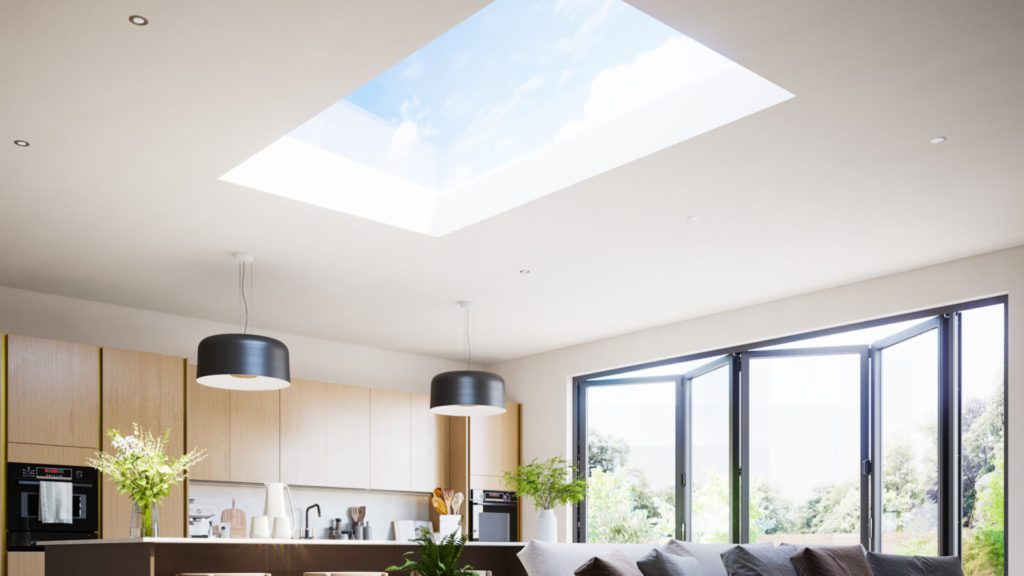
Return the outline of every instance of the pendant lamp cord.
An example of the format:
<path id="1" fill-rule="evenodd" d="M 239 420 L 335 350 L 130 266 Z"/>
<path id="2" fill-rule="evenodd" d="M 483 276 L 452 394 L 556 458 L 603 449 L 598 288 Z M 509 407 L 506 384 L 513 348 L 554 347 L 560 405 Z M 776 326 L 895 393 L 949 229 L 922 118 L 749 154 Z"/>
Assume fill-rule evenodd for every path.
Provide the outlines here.
<path id="1" fill-rule="evenodd" d="M 249 304 L 245 292 L 246 264 L 243 260 L 239 264 L 239 281 L 240 299 L 242 306 L 243 317 L 242 328 L 242 334 L 246 334 L 247 332 L 249 320 Z M 250 291 L 252 285 L 251 274 L 250 276 Z"/>

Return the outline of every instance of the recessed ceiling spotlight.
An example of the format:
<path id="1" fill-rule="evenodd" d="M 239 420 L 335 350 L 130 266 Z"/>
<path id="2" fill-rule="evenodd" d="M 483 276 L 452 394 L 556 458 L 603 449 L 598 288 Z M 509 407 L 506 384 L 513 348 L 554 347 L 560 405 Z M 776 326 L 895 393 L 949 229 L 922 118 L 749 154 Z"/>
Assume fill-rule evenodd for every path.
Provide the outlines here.
<path id="1" fill-rule="evenodd" d="M 696 215 L 690 215 L 686 217 L 686 220 L 690 222 L 696 222 L 700 220 L 700 217 Z"/>
<path id="2" fill-rule="evenodd" d="M 938 136 L 930 139 L 929 142 L 932 144 L 941 144 L 947 141 L 947 138 L 943 136 Z"/>
<path id="3" fill-rule="evenodd" d="M 131 15 L 128 19 L 131 24 L 138 26 L 145 26 L 149 24 L 149 20 L 141 15 Z"/>
<path id="4" fill-rule="evenodd" d="M 533 272 L 529 269 L 524 268 L 519 270 L 519 273 L 523 275 L 528 275 L 532 273 Z"/>
<path id="5" fill-rule="evenodd" d="M 29 147 L 30 143 L 28 141 L 24 140 L 17 139 L 12 142 L 17 146 L 22 147 Z"/>

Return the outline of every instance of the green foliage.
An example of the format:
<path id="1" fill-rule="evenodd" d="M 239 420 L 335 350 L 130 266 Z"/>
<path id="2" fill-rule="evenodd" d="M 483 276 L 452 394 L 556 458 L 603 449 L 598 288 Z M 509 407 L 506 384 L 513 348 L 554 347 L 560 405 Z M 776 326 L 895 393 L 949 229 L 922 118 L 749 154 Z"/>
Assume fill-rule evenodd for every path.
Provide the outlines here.
<path id="1" fill-rule="evenodd" d="M 588 434 L 587 443 L 587 463 L 588 473 L 595 469 L 599 469 L 610 473 L 626 466 L 630 453 L 628 445 L 621 439 L 592 431 Z"/>
<path id="2" fill-rule="evenodd" d="M 467 539 L 460 531 L 455 531 L 441 539 L 440 543 L 435 542 L 434 538 L 429 529 L 424 526 L 415 540 L 418 544 L 419 559 L 410 558 L 416 552 L 409 552 L 404 555 L 406 561 L 400 566 L 390 566 L 384 570 L 388 572 L 416 573 L 420 576 L 472 576 L 473 567 L 466 565 L 458 567 Z"/>
<path id="3" fill-rule="evenodd" d="M 661 537 L 672 534 L 672 523 L 674 519 L 674 504 L 663 499 L 651 498 L 659 515 L 655 518 L 636 504 L 636 493 L 628 470 L 620 469 L 611 473 L 599 468 L 592 471 L 587 486 L 587 538 L 589 542 L 618 543 L 642 543 L 654 541 Z M 663 517 L 667 517 L 668 521 L 666 525 Z"/>
<path id="4" fill-rule="evenodd" d="M 586 497 L 586 481 L 582 478 L 576 478 L 577 472 L 576 467 L 563 458 L 557 456 L 541 462 L 536 460 L 518 467 L 517 471 L 504 473 L 505 483 L 520 495 L 532 498 L 539 509 L 551 509 L 560 504 L 576 504 Z"/>
<path id="5" fill-rule="evenodd" d="M 691 509 L 692 517 L 692 532 L 694 541 L 705 543 L 727 543 L 731 541 L 730 524 L 731 515 L 730 508 L 729 482 L 724 475 L 715 472 L 709 472 L 706 481 L 695 487 L 692 493 L 693 500 Z"/>
<path id="6" fill-rule="evenodd" d="M 113 482 L 120 493 L 128 495 L 135 504 L 146 513 L 152 504 L 158 503 L 169 495 L 172 488 L 183 480 L 189 467 L 205 458 L 205 451 L 195 449 L 176 459 L 168 457 L 165 450 L 170 438 L 170 429 L 157 438 L 151 431 L 142 432 L 137 424 L 133 424 L 133 435 L 124 435 L 115 429 L 110 429 L 107 434 L 114 449 L 114 454 L 99 451 L 88 463 Z"/>
<path id="7" fill-rule="evenodd" d="M 756 480 L 751 484 L 750 497 L 750 538 L 752 542 L 757 542 L 759 536 L 764 535 L 796 533 L 798 523 L 795 517 L 794 505 L 780 493 L 774 485 L 761 480 Z"/>
<path id="8" fill-rule="evenodd" d="M 800 514 L 799 527 L 802 532 L 824 534 L 842 534 L 857 533 L 860 528 L 861 507 L 859 486 L 854 483 L 822 486 L 815 489 L 809 499 L 804 505 Z"/>

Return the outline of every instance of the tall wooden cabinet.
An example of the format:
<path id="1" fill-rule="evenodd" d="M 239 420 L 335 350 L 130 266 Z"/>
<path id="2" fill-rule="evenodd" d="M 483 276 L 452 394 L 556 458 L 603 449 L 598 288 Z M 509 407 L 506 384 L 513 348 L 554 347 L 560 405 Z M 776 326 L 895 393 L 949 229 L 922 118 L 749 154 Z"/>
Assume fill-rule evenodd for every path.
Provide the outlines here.
<path id="1" fill-rule="evenodd" d="M 166 451 L 173 458 L 183 453 L 185 430 L 185 362 L 182 358 L 141 352 L 104 348 L 102 359 L 102 421 L 104 430 L 115 428 L 126 433 L 131 432 L 133 423 L 156 434 L 169 429 L 172 437 Z M 108 480 L 104 480 L 102 495 L 102 536 L 106 538 L 128 537 L 131 505 L 127 496 L 118 493 L 115 486 Z M 177 486 L 159 508 L 161 536 L 184 536 L 185 503 L 182 486 Z M 104 437 L 103 450 L 112 450 L 109 439 Z"/>
<path id="2" fill-rule="evenodd" d="M 370 421 L 370 402 L 371 390 L 367 388 L 341 385 L 327 385 L 326 389 L 327 423 L 327 486 L 366 489 L 370 488 Z"/>
<path id="3" fill-rule="evenodd" d="M 311 486 L 325 486 L 327 482 L 327 426 L 331 420 L 326 403 L 327 385 L 323 383 L 303 380 L 293 379 L 291 385 L 280 392 L 281 432 L 280 478 L 283 483 Z"/>
<path id="4" fill-rule="evenodd" d="M 216 481 L 230 481 L 230 391 L 199 385 L 196 380 L 196 366 L 187 365 L 187 400 L 186 405 L 187 421 L 186 448 L 191 449 L 197 447 L 206 450 L 206 458 L 193 466 L 189 473 L 189 478 Z"/>
<path id="5" fill-rule="evenodd" d="M 13 335 L 8 338 L 8 441 L 12 443 L 99 449 L 100 352 L 99 347 Z M 41 462 L 60 465 L 64 462 Z"/>
<path id="6" fill-rule="evenodd" d="M 431 413 L 429 396 L 414 394 L 411 398 L 411 436 L 409 442 L 411 449 L 411 490 L 419 492 L 431 492 L 436 486 L 449 487 L 449 418 Z"/>
<path id="7" fill-rule="evenodd" d="M 411 449 L 409 442 L 412 433 L 411 420 L 411 394 L 375 389 L 371 391 L 370 400 L 370 485 L 371 489 L 405 491 L 411 490 Z"/>
<path id="8" fill-rule="evenodd" d="M 506 411 L 503 415 L 452 419 L 450 436 L 451 480 L 453 487 L 463 490 L 478 489 L 506 490 L 503 476 L 506 471 L 514 470 L 520 464 L 520 403 L 506 403 Z"/>
<path id="9" fill-rule="evenodd" d="M 231 481 L 260 483 L 280 480 L 280 391 L 243 392 L 231 391 L 229 395 L 229 477 Z"/>

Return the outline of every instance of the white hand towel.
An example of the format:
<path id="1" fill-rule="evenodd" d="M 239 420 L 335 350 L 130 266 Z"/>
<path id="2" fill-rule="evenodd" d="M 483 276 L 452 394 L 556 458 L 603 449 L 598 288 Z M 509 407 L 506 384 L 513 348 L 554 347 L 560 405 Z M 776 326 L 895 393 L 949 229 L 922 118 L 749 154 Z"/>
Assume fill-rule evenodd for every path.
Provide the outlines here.
<path id="1" fill-rule="evenodd" d="M 60 482 L 40 481 L 39 502 L 39 521 L 44 524 L 73 524 L 72 509 L 72 482 Z"/>

